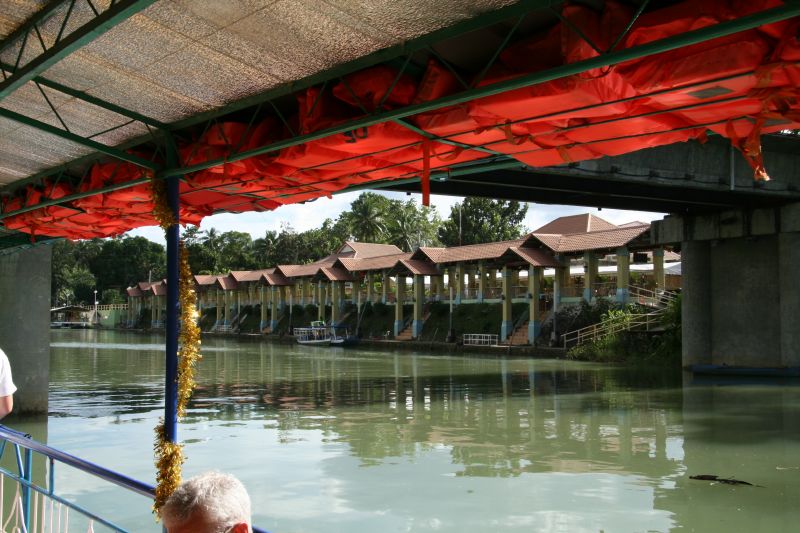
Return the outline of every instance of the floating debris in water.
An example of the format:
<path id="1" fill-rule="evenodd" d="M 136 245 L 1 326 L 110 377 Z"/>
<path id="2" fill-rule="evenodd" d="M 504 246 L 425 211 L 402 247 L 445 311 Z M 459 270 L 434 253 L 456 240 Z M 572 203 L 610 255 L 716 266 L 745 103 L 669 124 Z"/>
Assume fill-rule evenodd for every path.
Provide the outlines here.
<path id="1" fill-rule="evenodd" d="M 706 474 L 700 475 L 690 476 L 690 479 L 696 480 L 700 480 L 717 482 L 725 484 L 734 485 L 742 485 L 760 487 L 764 488 L 762 486 L 753 484 L 745 481 L 739 480 L 732 478 L 722 478 L 716 475 L 711 475 Z"/>

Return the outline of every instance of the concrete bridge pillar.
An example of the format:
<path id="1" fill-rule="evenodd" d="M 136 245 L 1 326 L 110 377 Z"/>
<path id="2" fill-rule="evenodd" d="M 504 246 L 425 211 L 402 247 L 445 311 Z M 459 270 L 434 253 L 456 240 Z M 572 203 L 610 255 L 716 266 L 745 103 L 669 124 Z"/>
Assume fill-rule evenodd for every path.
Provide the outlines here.
<path id="1" fill-rule="evenodd" d="M 780 351 L 781 355 L 780 366 L 795 367 L 800 367 L 800 304 L 800 287 L 798 283 L 798 269 L 800 269 L 800 232 L 781 233 L 778 238 L 779 271 L 778 276 L 780 299 L 779 315 L 780 319 Z"/>
<path id="2" fill-rule="evenodd" d="M 705 364 L 710 364 L 712 360 L 711 333 L 711 278 L 710 241 L 689 241 L 683 243 L 681 247 L 682 301 L 682 352 L 684 365 Z"/>
<path id="3" fill-rule="evenodd" d="M 0 346 L 9 358 L 14 382 L 18 389 L 14 396 L 13 414 L 32 413 L 48 413 L 48 394 L 50 347 L 49 335 L 51 278 L 51 246 L 43 245 L 10 254 L 0 255 Z"/>
<path id="4" fill-rule="evenodd" d="M 797 282 L 797 274 L 800 263 L 800 202 L 777 208 L 751 209 L 682 217 L 672 216 L 654 224 L 651 238 L 657 246 L 681 240 L 683 363 L 685 367 L 701 364 L 780 369 L 800 367 L 800 286 Z"/>

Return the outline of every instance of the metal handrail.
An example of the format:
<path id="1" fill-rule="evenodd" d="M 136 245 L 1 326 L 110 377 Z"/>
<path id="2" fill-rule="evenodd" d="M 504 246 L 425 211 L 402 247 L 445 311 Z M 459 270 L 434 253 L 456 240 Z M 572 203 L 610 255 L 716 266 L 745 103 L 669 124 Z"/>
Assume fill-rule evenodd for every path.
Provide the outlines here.
<path id="1" fill-rule="evenodd" d="M 644 305 L 648 305 L 648 300 L 655 305 L 667 305 L 675 301 L 677 297 L 674 293 L 663 290 L 658 290 L 654 291 L 646 288 L 634 285 L 628 285 L 629 295 L 640 300 L 638 302 Z"/>
<path id="2" fill-rule="evenodd" d="M 495 334 L 463 334 L 462 340 L 464 345 L 473 345 L 494 346 L 498 345 L 499 341 L 499 335 Z"/>
<path id="3" fill-rule="evenodd" d="M 616 333 L 623 331 L 629 331 L 639 327 L 644 326 L 645 330 L 649 332 L 651 323 L 660 324 L 664 313 L 664 309 L 660 309 L 650 313 L 636 314 L 629 315 L 627 320 L 623 322 L 617 322 L 613 321 L 605 323 L 601 322 L 562 334 L 562 344 L 565 349 L 571 345 L 579 345 L 588 341 L 596 341 Z"/>
<path id="4" fill-rule="evenodd" d="M 0 424 L 0 456 L 5 449 L 5 443 L 9 442 L 17 446 L 18 462 L 21 473 L 17 475 L 0 467 L 0 471 L 23 485 L 23 492 L 28 491 L 33 490 L 75 510 L 87 517 L 117 531 L 125 531 L 111 522 L 74 503 L 68 501 L 54 493 L 54 467 L 56 461 L 86 473 L 140 495 L 154 500 L 156 487 L 49 446 L 34 440 L 29 435 Z M 42 487 L 30 480 L 30 455 L 32 451 L 48 458 L 50 467 L 48 487 Z M 23 471 L 19 457 L 19 447 L 26 450 L 26 467 Z M 253 533 L 268 533 L 267 531 L 253 526 Z M 30 517 L 29 508 L 25 518 Z M 30 524 L 25 524 L 28 529 Z"/>

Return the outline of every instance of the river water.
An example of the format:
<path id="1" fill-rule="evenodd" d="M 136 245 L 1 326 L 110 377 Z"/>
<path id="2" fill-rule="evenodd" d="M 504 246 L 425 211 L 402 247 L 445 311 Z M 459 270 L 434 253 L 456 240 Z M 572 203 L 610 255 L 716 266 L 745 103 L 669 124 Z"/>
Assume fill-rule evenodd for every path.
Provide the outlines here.
<path id="1" fill-rule="evenodd" d="M 186 446 L 185 476 L 213 468 L 237 474 L 252 495 L 255 524 L 274 533 L 434 531 L 438 532 L 545 531 L 583 532 L 700 531 L 794 531 L 800 521 L 800 385 L 790 380 L 701 380 L 661 369 L 648 370 L 561 361 L 313 348 L 214 338 L 204 340 L 197 389 L 178 436 Z M 50 405 L 46 431 L 48 444 L 144 481 L 153 483 L 153 430 L 163 410 L 163 337 L 107 331 L 56 331 L 52 333 Z M 57 470 L 57 488 L 86 506 L 111 516 L 133 531 L 158 531 L 147 501 L 63 468 Z M 740 479 L 761 486 L 735 486 L 688 479 L 700 473 Z"/>

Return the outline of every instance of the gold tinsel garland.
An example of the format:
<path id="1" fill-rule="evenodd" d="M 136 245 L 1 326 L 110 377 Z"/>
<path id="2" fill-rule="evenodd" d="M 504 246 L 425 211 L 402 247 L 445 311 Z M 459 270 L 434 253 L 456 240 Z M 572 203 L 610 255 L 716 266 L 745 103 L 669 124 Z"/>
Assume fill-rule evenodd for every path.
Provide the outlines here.
<path id="1" fill-rule="evenodd" d="M 200 329 L 197 324 L 198 313 L 193 278 L 189 264 L 187 252 L 181 240 L 179 247 L 180 262 L 179 269 L 180 334 L 179 339 L 177 389 L 177 418 L 183 417 L 194 387 L 194 366 L 200 358 Z M 157 485 L 155 491 L 154 511 L 158 514 L 166 500 L 181 482 L 181 466 L 185 459 L 182 445 L 167 440 L 163 418 L 155 429 L 156 437 L 154 448 L 156 457 L 157 477 Z M 167 203 L 165 185 L 162 180 L 152 179 L 151 186 L 154 203 L 153 214 L 162 229 L 166 231 L 178 221 Z"/>

